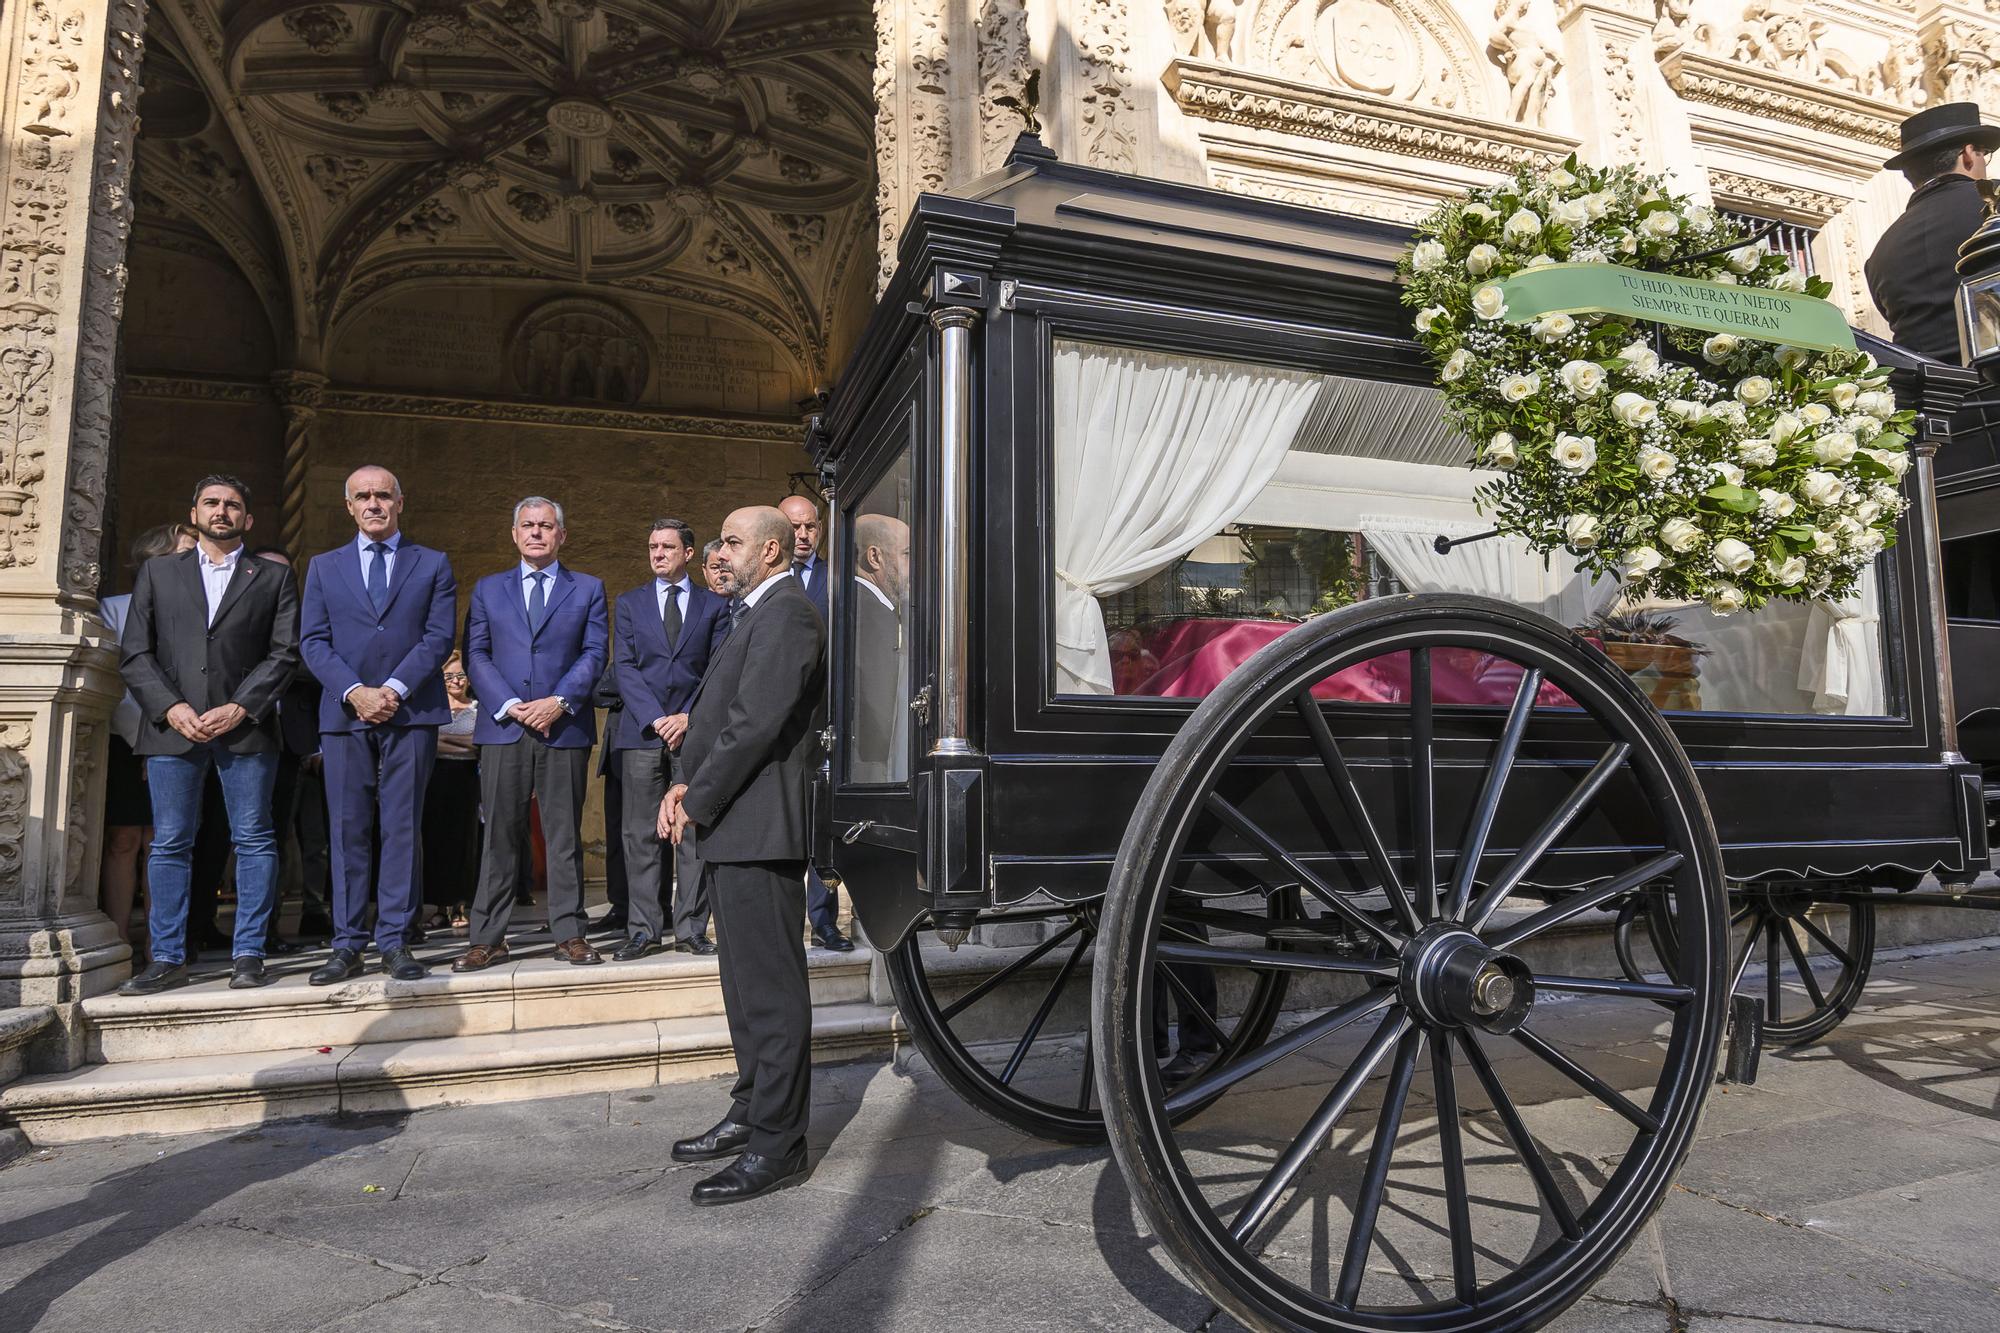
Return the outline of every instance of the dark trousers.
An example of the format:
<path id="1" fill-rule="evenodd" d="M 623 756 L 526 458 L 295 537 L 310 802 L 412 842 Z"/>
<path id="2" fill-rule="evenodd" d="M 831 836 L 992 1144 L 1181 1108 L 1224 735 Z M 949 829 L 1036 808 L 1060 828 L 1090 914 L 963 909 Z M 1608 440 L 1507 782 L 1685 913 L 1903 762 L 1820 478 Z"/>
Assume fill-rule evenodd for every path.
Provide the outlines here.
<path id="1" fill-rule="evenodd" d="M 326 785 L 322 770 L 300 763 L 288 823 L 296 839 L 300 862 L 301 934 L 312 934 L 330 927 L 332 921 L 331 890 L 331 856 Z"/>
<path id="2" fill-rule="evenodd" d="M 333 859 L 335 947 L 359 951 L 369 940 L 365 916 L 372 896 L 376 907 L 374 937 L 379 949 L 403 948 L 416 917 L 422 882 L 421 810 L 437 750 L 435 727 L 372 726 L 363 731 L 323 733 L 322 748 Z"/>
<path id="3" fill-rule="evenodd" d="M 729 1118 L 752 1129 L 749 1152 L 781 1159 L 805 1148 L 811 1073 L 811 1011 L 805 951 L 797 925 L 804 906 L 803 862 L 711 863 L 702 867 L 716 921 L 720 978 L 738 1072 Z"/>
<path id="4" fill-rule="evenodd" d="M 519 887 L 529 872 L 519 831 L 527 822 L 530 796 L 536 799 L 546 854 L 549 930 L 558 943 L 582 936 L 586 928 L 583 903 L 583 856 L 580 836 L 582 810 L 587 787 L 590 753 L 587 748 L 556 749 L 525 737 L 512 744 L 479 745 L 479 777 L 486 824 L 480 879 L 470 918 L 470 942 L 494 949 L 504 941 Z"/>
<path id="5" fill-rule="evenodd" d="M 837 928 L 838 900 L 834 892 L 823 881 L 815 868 L 808 865 L 806 869 L 806 912 L 815 934 L 832 934 Z"/>
<path id="6" fill-rule="evenodd" d="M 479 813 L 481 795 L 476 761 L 441 758 L 435 767 L 427 794 L 424 815 L 424 902 L 430 906 L 449 907 L 470 902 L 480 874 L 482 834 Z"/>
<path id="7" fill-rule="evenodd" d="M 603 817 L 607 902 L 612 916 L 630 916 L 630 890 L 624 843 L 623 788 L 621 765 L 622 753 L 606 751 L 599 770 L 604 782 Z"/>
<path id="8" fill-rule="evenodd" d="M 657 838 L 657 813 L 668 786 L 684 777 L 677 757 L 663 748 L 622 750 L 614 756 L 620 770 L 625 838 L 623 858 L 631 888 L 629 903 L 632 934 L 643 931 L 654 940 L 669 939 L 666 903 L 672 904 L 671 938 L 685 943 L 707 933 L 710 911 L 699 862 L 696 839 L 691 836 L 677 847 Z"/>

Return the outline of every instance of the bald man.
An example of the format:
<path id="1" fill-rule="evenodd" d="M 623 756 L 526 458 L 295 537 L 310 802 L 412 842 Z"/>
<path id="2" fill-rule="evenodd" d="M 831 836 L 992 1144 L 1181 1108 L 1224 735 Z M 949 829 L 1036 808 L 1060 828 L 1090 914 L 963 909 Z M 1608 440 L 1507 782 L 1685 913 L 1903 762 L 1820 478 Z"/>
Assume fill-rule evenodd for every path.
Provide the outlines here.
<path id="1" fill-rule="evenodd" d="M 902 620 L 907 590 L 910 538 L 908 525 L 890 515 L 863 514 L 854 518 L 854 635 L 851 725 L 848 778 L 858 784 L 900 782 L 908 778 L 907 688 L 906 648 Z"/>
<path id="2" fill-rule="evenodd" d="M 816 719 L 825 695 L 824 634 L 821 620 L 791 572 L 792 526 L 777 508 L 737 509 L 723 524 L 720 540 L 742 598 L 732 626 L 695 695 L 681 751 L 682 781 L 669 788 L 659 810 L 659 834 L 677 844 L 691 834 L 699 839 L 703 882 L 717 928 L 721 987 L 739 1073 L 728 1114 L 706 1133 L 673 1145 L 675 1161 L 736 1161 L 692 1189 L 695 1205 L 737 1203 L 803 1181 L 807 1170 L 806 1134 L 810 1079 L 810 999 L 800 928 L 809 837 L 808 788 L 817 758 Z"/>
<path id="3" fill-rule="evenodd" d="M 792 535 L 791 571 L 817 612 L 823 626 L 829 617 L 829 573 L 817 550 L 822 534 L 819 508 L 810 498 L 793 494 L 780 501 L 777 507 L 788 523 Z M 851 952 L 855 945 L 838 929 L 838 901 L 814 868 L 807 866 L 807 910 L 815 946 L 835 952 Z"/>

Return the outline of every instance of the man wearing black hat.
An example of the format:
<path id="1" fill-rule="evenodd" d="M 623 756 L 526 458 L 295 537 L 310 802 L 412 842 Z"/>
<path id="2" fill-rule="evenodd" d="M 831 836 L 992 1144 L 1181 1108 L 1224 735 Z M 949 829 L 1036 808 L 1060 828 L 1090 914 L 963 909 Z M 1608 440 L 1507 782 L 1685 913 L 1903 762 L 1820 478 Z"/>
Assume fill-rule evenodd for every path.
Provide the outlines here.
<path id="1" fill-rule="evenodd" d="M 1883 165 L 1902 172 L 1916 189 L 1905 212 L 1883 235 L 1865 265 L 1866 278 L 1876 306 L 1889 321 L 1896 342 L 1935 359 L 1959 365 L 1961 358 L 1955 314 L 1958 248 L 1982 222 L 1984 205 L 1978 182 L 1987 179 L 1988 155 L 2000 145 L 2000 126 L 1982 125 L 1976 103 L 1956 102 L 1929 108 L 1908 118 L 1901 126 L 1901 151 Z"/>

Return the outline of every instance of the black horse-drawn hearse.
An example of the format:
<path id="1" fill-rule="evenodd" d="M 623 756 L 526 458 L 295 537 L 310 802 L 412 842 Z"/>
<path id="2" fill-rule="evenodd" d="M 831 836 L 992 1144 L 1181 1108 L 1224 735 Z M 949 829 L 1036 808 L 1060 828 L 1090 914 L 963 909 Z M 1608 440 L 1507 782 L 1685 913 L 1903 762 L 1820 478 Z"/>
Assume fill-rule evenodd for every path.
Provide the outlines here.
<path id="1" fill-rule="evenodd" d="M 1770 1040 L 1807 1041 L 1840 1021 L 1866 981 L 1879 893 L 1968 880 L 1989 855 L 1981 774 L 1956 741 L 1932 458 L 1976 377 L 1863 337 L 1921 423 L 1902 534 L 1849 600 L 1721 617 L 1702 607 L 1618 608 L 1618 589 L 1506 539 L 1479 541 L 1471 474 L 1396 296 L 1399 227 L 1065 165 L 1025 136 L 1002 171 L 913 210 L 894 277 L 814 438 L 834 510 L 833 712 L 821 859 L 846 882 L 917 1045 L 954 1089 L 1002 1122 L 1060 1141 L 1110 1140 L 1141 1212 L 1183 1272 L 1254 1328 L 1513 1330 L 1551 1318 L 1601 1276 L 1660 1201 L 1692 1139 L 1739 985 L 1757 996 Z M 2000 529 L 1974 480 L 1960 509 L 1965 538 Z M 1543 1109 L 1582 1094 L 1603 1112 L 1582 1126 Z M 1579 926 L 1616 920 L 1617 950 Z"/>

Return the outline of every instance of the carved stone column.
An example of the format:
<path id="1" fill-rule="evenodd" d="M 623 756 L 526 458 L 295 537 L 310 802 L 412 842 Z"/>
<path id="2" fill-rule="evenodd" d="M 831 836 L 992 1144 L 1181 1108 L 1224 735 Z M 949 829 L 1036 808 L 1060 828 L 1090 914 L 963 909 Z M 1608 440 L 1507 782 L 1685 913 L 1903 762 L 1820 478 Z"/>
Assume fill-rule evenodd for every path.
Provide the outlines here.
<path id="1" fill-rule="evenodd" d="M 1637 163 L 1645 170 L 1657 170 L 1666 165 L 1649 108 L 1652 81 L 1658 80 L 1654 68 L 1654 16 L 1651 5 L 1635 0 L 1559 0 L 1560 24 L 1564 45 L 1563 78 L 1569 82 L 1569 104 L 1580 112 L 1574 131 L 1582 138 L 1582 156 L 1599 165 Z"/>
<path id="2" fill-rule="evenodd" d="M 303 570 L 308 554 L 305 544 L 305 515 L 312 426 L 325 393 L 326 376 L 304 370 L 283 370 L 272 374 L 273 389 L 285 416 L 282 506 L 282 543 L 297 568 Z"/>
<path id="3" fill-rule="evenodd" d="M 95 906 L 107 717 L 122 688 L 95 609 L 115 380 L 144 11 L 141 0 L 21 0 L 6 7 L 0 43 L 7 80 L 0 112 L 0 347 L 0 1007 L 26 1003 L 64 1006 L 115 986 L 129 971 L 130 950 Z"/>

